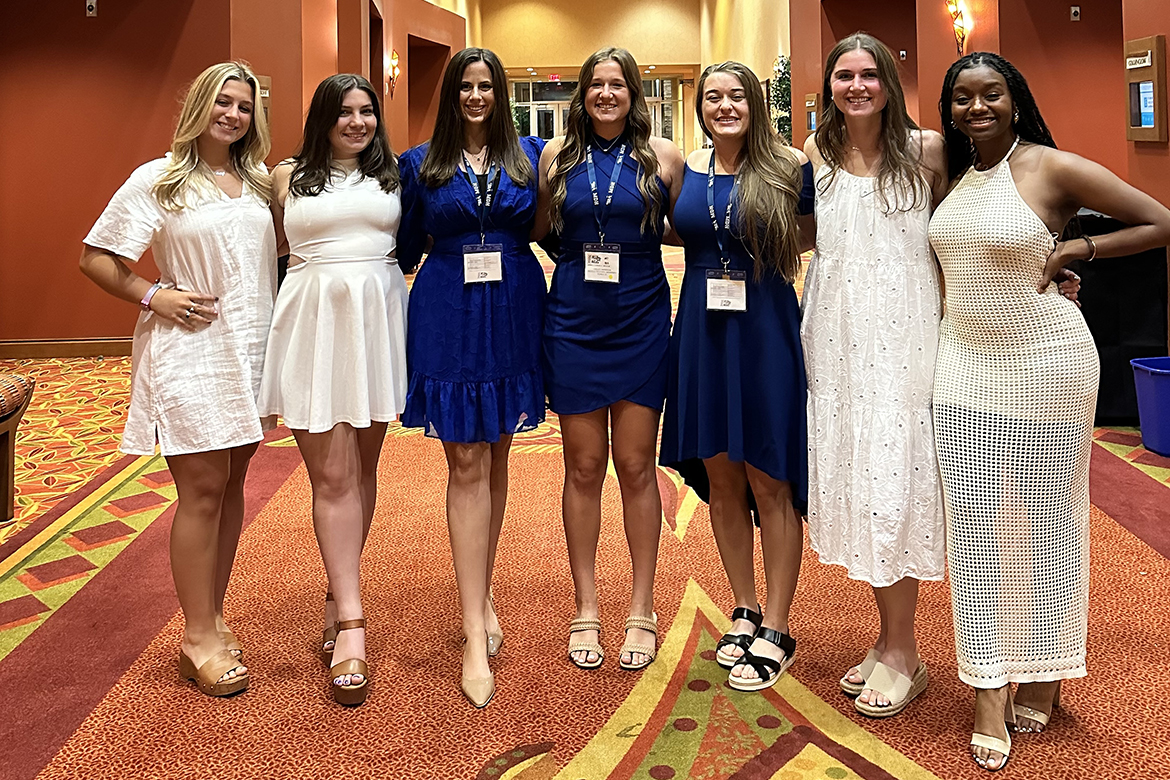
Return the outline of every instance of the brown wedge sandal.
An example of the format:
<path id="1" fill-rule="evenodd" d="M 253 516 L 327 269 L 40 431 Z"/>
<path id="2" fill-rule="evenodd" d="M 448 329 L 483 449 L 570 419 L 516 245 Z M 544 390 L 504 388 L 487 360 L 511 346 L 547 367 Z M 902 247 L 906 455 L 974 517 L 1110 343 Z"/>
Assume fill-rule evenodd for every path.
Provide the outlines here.
<path id="1" fill-rule="evenodd" d="M 228 672 L 243 665 L 226 649 L 218 652 L 197 668 L 184 651 L 179 654 L 179 673 L 182 678 L 194 682 L 200 691 L 208 696 L 221 697 L 233 695 L 246 689 L 251 681 L 246 673 L 225 680 L 221 678 Z"/>
<path id="2" fill-rule="evenodd" d="M 322 642 L 320 650 L 321 657 L 326 665 L 330 665 L 332 661 L 332 656 L 337 636 L 337 625 L 335 623 L 329 627 L 322 630 Z M 327 591 L 325 600 L 327 605 L 334 602 L 334 598 L 332 592 Z"/>
<path id="3" fill-rule="evenodd" d="M 627 663 L 619 659 L 619 667 L 624 670 L 631 671 L 637 671 L 645 668 L 656 659 L 657 619 L 656 613 L 652 613 L 650 617 L 638 616 L 629 616 L 625 624 L 625 630 L 627 637 L 621 649 L 621 654 L 642 654 L 648 658 L 641 664 Z M 655 641 L 649 644 L 633 642 L 628 638 L 628 631 L 638 629 L 650 632 L 655 635 Z"/>
<path id="4" fill-rule="evenodd" d="M 229 652 L 235 657 L 237 661 L 242 661 L 244 653 L 242 646 L 233 632 L 229 629 L 218 634 Z"/>
<path id="5" fill-rule="evenodd" d="M 330 667 L 330 677 L 334 699 L 337 703 L 347 706 L 354 706 L 361 705 L 366 701 L 370 676 L 367 661 L 360 659 L 349 659 L 340 662 Z M 367 627 L 365 618 L 343 621 L 335 623 L 335 635 L 342 631 Z M 361 684 L 340 685 L 336 682 L 337 678 L 346 675 L 362 675 Z"/>

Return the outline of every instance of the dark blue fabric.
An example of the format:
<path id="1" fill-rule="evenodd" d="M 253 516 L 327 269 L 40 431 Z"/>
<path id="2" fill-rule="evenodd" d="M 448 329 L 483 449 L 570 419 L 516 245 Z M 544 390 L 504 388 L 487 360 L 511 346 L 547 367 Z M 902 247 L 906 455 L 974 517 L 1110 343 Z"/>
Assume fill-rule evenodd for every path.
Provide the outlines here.
<path id="1" fill-rule="evenodd" d="M 398 263 L 407 270 L 417 267 L 429 235 L 435 240 L 412 285 L 408 311 L 407 354 L 409 384 L 402 424 L 407 427 L 423 427 L 426 435 L 452 442 L 496 442 L 502 436 L 535 428 L 544 420 L 544 394 L 540 349 L 545 290 L 544 274 L 529 244 L 537 197 L 536 171 L 544 141 L 536 138 L 520 138 L 522 148 L 532 165 L 535 176 L 527 186 L 518 188 L 504 171 L 487 221 L 486 243 L 504 245 L 502 282 L 464 284 L 462 246 L 481 242 L 473 188 L 461 173 L 440 188 L 430 189 L 418 181 L 418 169 L 426 154 L 427 144 L 409 150 L 400 157 L 403 215 L 398 236 Z"/>
<path id="2" fill-rule="evenodd" d="M 659 463 L 677 469 L 705 501 L 708 497 L 706 474 L 700 460 L 725 452 L 732 462 L 747 462 L 773 478 L 790 483 L 795 506 L 803 513 L 807 503 L 806 375 L 799 333 L 800 313 L 794 287 L 772 272 L 756 280 L 753 261 L 742 241 L 733 236 L 727 244 L 731 269 L 747 272 L 747 312 L 708 312 L 706 308 L 706 270 L 723 268 L 706 201 L 707 175 L 687 167 L 674 214 L 675 229 L 684 242 L 686 267 L 676 319 L 670 343 L 668 387 Z M 715 178 L 715 209 L 720 215 L 726 207 L 735 177 L 721 174 Z M 811 188 L 811 165 L 804 168 L 804 190 Z"/>
<path id="3" fill-rule="evenodd" d="M 544 348 L 545 385 L 551 410 L 559 414 L 580 414 L 626 400 L 661 411 L 665 395 L 670 325 L 670 294 L 661 259 L 662 218 L 646 235 L 640 231 L 645 206 L 636 182 L 641 171 L 627 150 L 606 226 L 606 242 L 621 244 L 619 283 L 585 282 L 583 245 L 600 241 L 585 162 L 569 173 L 563 215 L 564 226 L 544 319 Z M 595 147 L 593 151 L 602 204 L 620 147 L 619 143 L 607 153 Z M 664 185 L 658 180 L 665 215 L 670 197 Z"/>

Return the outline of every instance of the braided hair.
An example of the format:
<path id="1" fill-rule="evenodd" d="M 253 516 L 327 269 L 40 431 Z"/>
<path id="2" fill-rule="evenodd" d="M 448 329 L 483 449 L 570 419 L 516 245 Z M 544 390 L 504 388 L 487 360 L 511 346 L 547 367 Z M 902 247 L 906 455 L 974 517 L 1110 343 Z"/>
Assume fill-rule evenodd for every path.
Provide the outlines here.
<path id="1" fill-rule="evenodd" d="M 1012 129 L 1022 141 L 1050 147 L 1057 148 L 1026 81 L 1018 69 L 1000 55 L 990 52 L 974 52 L 963 57 L 950 66 L 944 79 L 939 105 L 941 123 L 943 128 L 948 156 L 948 176 L 951 181 L 962 175 L 974 161 L 976 152 L 973 142 L 953 124 L 951 108 L 953 92 L 956 80 L 961 72 L 981 66 L 989 67 L 1002 76 L 1008 88 L 1016 113 L 1012 121 Z"/>

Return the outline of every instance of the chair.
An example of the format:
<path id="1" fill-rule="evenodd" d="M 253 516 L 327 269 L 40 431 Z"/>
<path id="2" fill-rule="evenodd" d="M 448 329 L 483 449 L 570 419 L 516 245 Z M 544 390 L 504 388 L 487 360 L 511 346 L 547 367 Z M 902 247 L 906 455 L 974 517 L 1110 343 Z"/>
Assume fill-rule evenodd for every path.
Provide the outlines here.
<path id="1" fill-rule="evenodd" d="M 10 522 L 14 519 L 15 479 L 15 441 L 17 429 L 31 399 L 36 381 L 30 377 L 12 373 L 0 373 L 0 525 Z"/>

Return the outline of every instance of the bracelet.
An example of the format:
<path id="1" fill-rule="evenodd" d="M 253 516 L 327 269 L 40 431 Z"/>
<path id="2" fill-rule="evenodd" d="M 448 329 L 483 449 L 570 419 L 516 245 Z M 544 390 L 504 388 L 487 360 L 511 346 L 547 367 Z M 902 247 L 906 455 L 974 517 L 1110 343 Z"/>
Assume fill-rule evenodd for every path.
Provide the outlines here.
<path id="1" fill-rule="evenodd" d="M 150 311 L 150 303 L 155 294 L 162 288 L 162 284 L 158 282 L 155 282 L 141 299 L 140 304 L 143 310 Z"/>
<path id="2" fill-rule="evenodd" d="M 1092 238 L 1087 235 L 1080 236 L 1087 242 L 1091 250 L 1091 255 L 1083 261 L 1085 262 L 1090 262 L 1097 256 L 1097 248 Z"/>

